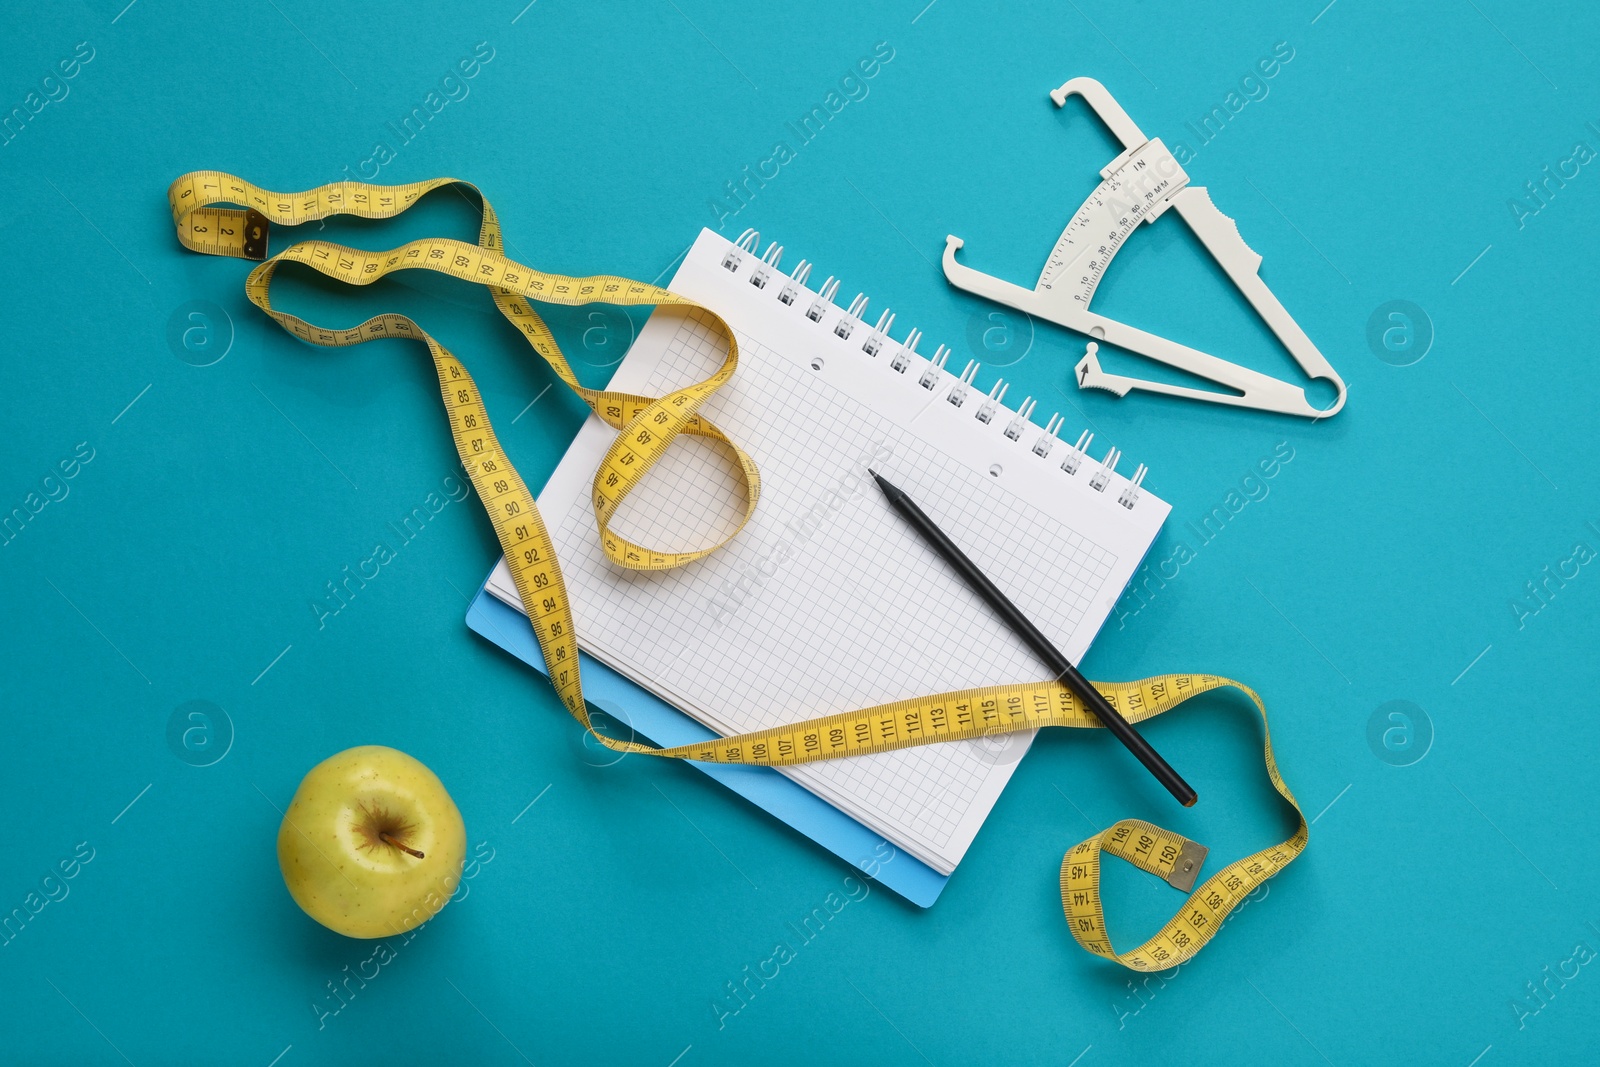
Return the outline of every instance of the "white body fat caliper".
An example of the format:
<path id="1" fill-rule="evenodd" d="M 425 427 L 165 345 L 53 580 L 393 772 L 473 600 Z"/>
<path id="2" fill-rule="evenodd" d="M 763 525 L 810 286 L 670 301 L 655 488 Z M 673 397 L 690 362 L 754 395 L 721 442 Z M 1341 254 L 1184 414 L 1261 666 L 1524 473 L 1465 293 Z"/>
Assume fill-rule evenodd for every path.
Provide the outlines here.
<path id="1" fill-rule="evenodd" d="M 1084 76 L 1070 80 L 1049 95 L 1059 108 L 1072 95 L 1082 96 L 1126 149 L 1100 172 L 1103 180 L 1076 212 L 1052 250 L 1032 291 L 964 266 L 954 258 L 964 241 L 948 235 L 942 266 L 951 285 L 1093 337 L 1075 371 L 1079 388 L 1104 389 L 1123 397 L 1132 389 L 1315 418 L 1335 414 L 1345 404 L 1346 387 L 1336 372 L 1256 273 L 1262 259 L 1243 241 L 1233 220 L 1218 211 L 1205 188 L 1189 186 L 1189 177 L 1159 139 L 1148 139 L 1100 82 Z M 1322 410 L 1311 406 L 1302 388 L 1092 312 L 1088 306 L 1112 258 L 1140 223 L 1152 221 L 1173 207 L 1309 376 L 1331 382 L 1338 391 L 1332 406 Z M 1097 341 L 1104 341 L 1236 390 L 1239 396 L 1106 373 L 1100 366 Z"/>

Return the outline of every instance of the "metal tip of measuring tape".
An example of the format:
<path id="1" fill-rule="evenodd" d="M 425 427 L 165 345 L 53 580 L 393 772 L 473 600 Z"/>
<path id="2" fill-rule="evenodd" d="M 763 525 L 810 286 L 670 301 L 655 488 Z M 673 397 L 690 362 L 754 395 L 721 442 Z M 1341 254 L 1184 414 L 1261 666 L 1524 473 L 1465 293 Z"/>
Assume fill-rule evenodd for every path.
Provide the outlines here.
<path id="1" fill-rule="evenodd" d="M 1186 839 L 1183 848 L 1166 879 L 1171 886 L 1183 892 L 1191 892 L 1208 853 L 1207 847 Z"/>
<path id="2" fill-rule="evenodd" d="M 243 258 L 263 262 L 267 257 L 268 236 L 270 225 L 266 217 L 253 209 L 245 210 L 243 238 Z"/>

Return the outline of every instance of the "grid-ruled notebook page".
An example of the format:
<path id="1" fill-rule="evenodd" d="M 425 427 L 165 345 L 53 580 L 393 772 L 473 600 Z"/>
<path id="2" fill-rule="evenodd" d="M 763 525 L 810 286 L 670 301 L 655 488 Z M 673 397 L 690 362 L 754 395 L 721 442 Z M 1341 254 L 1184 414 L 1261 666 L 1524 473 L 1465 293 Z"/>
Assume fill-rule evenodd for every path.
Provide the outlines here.
<path id="1" fill-rule="evenodd" d="M 700 410 L 753 457 L 762 474 L 761 502 L 746 528 L 726 547 L 688 566 L 661 572 L 623 571 L 603 557 L 588 499 L 589 481 L 614 433 L 591 418 L 539 498 L 570 593 L 582 649 L 721 733 L 730 734 L 936 692 L 1049 677 L 1042 665 L 888 506 L 866 472 L 869 465 L 908 491 L 1049 636 L 1080 654 L 1159 525 L 1136 543 L 1094 537 L 1014 493 L 968 456 L 954 457 L 915 430 L 917 405 L 938 401 L 906 377 L 887 378 L 872 390 L 900 390 L 898 407 L 879 395 L 870 406 L 831 382 L 820 368 L 837 353 L 765 324 L 769 315 L 798 319 L 801 309 L 770 302 L 737 319 L 738 373 Z M 791 777 L 942 872 L 953 871 L 1027 746 L 1025 734 L 1002 739 L 945 743 L 783 769 Z M 613 526 L 636 543 L 672 550 L 713 543 L 738 524 L 741 500 L 726 457 L 701 439 L 680 439 L 626 501 Z M 723 359 L 721 341 L 698 314 L 656 313 L 618 372 L 619 386 L 657 396 L 709 373 Z M 514 605 L 517 599 L 502 564 L 488 587 Z M 702 262 L 698 244 L 673 285 Z M 717 273 L 702 272 L 703 285 L 734 285 Z"/>
<path id="2" fill-rule="evenodd" d="M 891 374 L 891 359 L 862 356 L 861 336 L 843 345 L 842 312 L 830 303 L 817 321 L 801 313 L 822 307 L 803 286 L 794 305 L 723 270 L 728 242 L 706 232 L 677 272 L 673 288 L 718 308 L 739 336 L 739 373 L 700 410 L 754 458 L 763 475 L 761 504 L 737 538 L 702 560 L 670 571 L 628 571 L 610 564 L 598 544 L 588 484 L 615 432 L 594 418 L 586 423 L 538 500 L 562 563 L 581 648 L 718 732 L 733 734 L 930 693 L 1048 677 L 1039 661 L 887 505 L 866 471 L 870 465 L 908 491 L 1071 657 L 1082 654 L 1167 514 L 1164 502 L 1145 497 L 1138 513 L 1113 504 L 1127 480 L 1089 490 L 1090 469 L 1074 478 L 1057 470 L 1064 445 L 1046 462 L 1018 438 L 1002 440 L 998 426 L 973 424 L 977 402 L 962 411 L 944 403 L 947 373 L 935 389 L 917 389 L 928 362 Z M 1028 745 L 1027 733 L 786 767 L 783 772 L 941 872 L 954 870 Z M 625 503 L 613 526 L 634 541 L 668 550 L 714 544 L 738 525 L 742 503 L 728 458 L 699 438 L 680 438 Z M 616 372 L 612 386 L 654 396 L 708 375 L 723 358 L 723 345 L 701 315 L 657 310 Z M 502 562 L 487 589 L 520 607 Z"/>

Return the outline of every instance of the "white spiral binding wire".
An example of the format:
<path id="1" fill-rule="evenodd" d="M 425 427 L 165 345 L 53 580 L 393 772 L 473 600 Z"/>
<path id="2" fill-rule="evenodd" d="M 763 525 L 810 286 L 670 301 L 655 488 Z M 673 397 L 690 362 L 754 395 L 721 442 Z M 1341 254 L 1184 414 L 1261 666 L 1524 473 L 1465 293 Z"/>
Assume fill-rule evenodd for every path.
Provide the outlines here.
<path id="1" fill-rule="evenodd" d="M 968 388 L 974 380 L 980 365 L 977 361 L 970 360 L 958 380 L 947 395 L 947 401 L 953 406 L 960 408 L 965 400 Z"/>
<path id="2" fill-rule="evenodd" d="M 814 322 L 820 322 L 837 293 L 840 282 L 831 275 L 818 292 L 816 299 L 806 311 L 806 316 Z"/>
<path id="3" fill-rule="evenodd" d="M 909 332 L 905 341 L 901 343 L 901 349 L 891 361 L 891 367 L 895 372 L 903 374 L 909 365 L 910 358 L 917 355 L 916 348 L 922 337 L 920 329 L 912 328 Z"/>
<path id="4" fill-rule="evenodd" d="M 889 330 L 892 326 L 894 318 L 893 312 L 887 309 L 880 316 L 878 322 L 862 346 L 862 351 L 867 355 L 875 358 L 888 337 Z"/>
<path id="5" fill-rule="evenodd" d="M 841 281 L 830 275 L 807 304 L 801 299 L 815 265 L 803 258 L 778 288 L 776 298 L 784 305 L 801 307 L 806 317 L 819 325 L 833 308 Z M 923 337 L 921 329 L 910 328 L 904 340 L 896 342 L 890 334 L 896 316 L 885 308 L 859 347 L 866 356 L 876 359 L 887 345 L 895 349 L 888 362 L 889 370 L 904 375 L 914 358 L 922 359 L 916 349 Z M 1036 403 L 1030 395 L 1013 411 L 1003 405 L 1009 384 L 998 379 L 973 413 L 980 423 L 994 425 L 1002 411 L 1003 435 L 1011 441 L 1019 441 L 1030 426 Z M 955 408 L 963 406 L 981 365 L 971 359 L 959 376 L 951 375 L 946 366 L 953 350 L 941 344 L 918 377 L 918 385 L 935 392 L 942 377 L 953 379 L 944 398 Z M 760 246 L 760 232 L 748 228 L 731 244 L 720 264 L 735 275 Z M 864 324 L 868 298 L 859 292 L 830 329 L 839 340 L 849 341 Z M 784 247 L 772 241 L 752 269 L 748 280 L 753 287 L 765 291 L 777 273 Z M 1094 434 L 1085 429 L 1075 444 L 1067 447 L 1058 469 L 1074 478 L 1084 466 Z M 1091 462 L 1088 483 L 1095 492 L 1104 492 L 1123 454 L 1112 446 L 1098 463 Z M 1055 412 L 1029 448 L 1040 459 L 1050 459 L 1058 441 L 1065 419 Z M 1136 507 L 1148 468 L 1141 463 L 1116 500 L 1128 511 Z M 821 368 L 821 358 L 813 361 L 813 367 Z"/>
<path id="6" fill-rule="evenodd" d="M 1026 398 L 1019 406 L 1004 432 L 1007 437 L 1014 441 L 1019 440 L 1023 432 L 1030 423 L 1030 416 L 1036 404 L 1031 396 Z"/>
<path id="7" fill-rule="evenodd" d="M 947 346 L 940 344 L 937 349 L 928 366 L 919 379 L 918 384 L 925 389 L 932 390 L 937 384 L 940 371 L 944 370 L 947 361 L 951 351 Z"/>
<path id="8" fill-rule="evenodd" d="M 1052 415 L 1044 431 L 1033 446 L 1033 452 L 1042 458 L 1047 458 L 1056 441 L 1056 435 L 1065 419 L 1057 413 Z"/>
<path id="9" fill-rule="evenodd" d="M 783 250 L 782 246 L 773 241 L 761 258 L 760 264 L 753 268 L 749 280 L 752 285 L 759 289 L 764 289 L 773 273 L 778 269 Z"/>
<path id="10" fill-rule="evenodd" d="M 975 416 L 979 421 L 987 424 L 991 422 L 997 408 L 1002 402 L 1008 387 L 1007 383 L 1002 379 L 998 379 L 988 394 L 987 399 L 980 407 Z"/>
<path id="11" fill-rule="evenodd" d="M 723 267 L 732 272 L 736 272 L 740 269 L 744 257 L 739 252 L 753 252 L 759 245 L 759 232 L 753 229 L 748 229 L 743 232 L 724 256 L 722 262 Z"/>
<path id="12" fill-rule="evenodd" d="M 1086 430 L 1081 435 L 1076 445 L 1071 448 L 1061 465 L 1061 469 L 1070 475 L 1076 474 L 1082 462 L 1087 456 L 1087 450 L 1093 439 L 1094 434 Z"/>
<path id="13" fill-rule="evenodd" d="M 1110 477 L 1121 457 L 1121 451 L 1113 446 L 1108 451 L 1097 469 L 1091 477 L 1090 486 L 1097 492 L 1103 492 Z"/>
<path id="14" fill-rule="evenodd" d="M 834 328 L 834 334 L 842 340 L 847 340 L 853 331 L 856 324 L 861 321 L 865 313 L 868 301 L 864 294 L 858 293 L 856 297 Z"/>
<path id="15" fill-rule="evenodd" d="M 1132 510 L 1140 494 L 1139 489 L 1148 470 L 1147 466 L 1141 463 L 1137 468 L 1133 477 L 1118 499 L 1118 503 L 1126 509 Z"/>

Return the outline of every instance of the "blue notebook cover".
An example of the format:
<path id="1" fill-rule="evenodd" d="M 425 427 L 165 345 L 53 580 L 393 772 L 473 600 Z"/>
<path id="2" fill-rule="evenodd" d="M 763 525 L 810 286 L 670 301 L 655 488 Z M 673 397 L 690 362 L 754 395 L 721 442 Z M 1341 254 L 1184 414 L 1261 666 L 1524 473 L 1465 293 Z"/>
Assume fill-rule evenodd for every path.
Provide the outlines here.
<path id="1" fill-rule="evenodd" d="M 762 767 L 686 762 L 705 773 L 862 871 L 875 868 L 874 879 L 918 906 L 930 907 L 949 879 L 907 853 L 888 845 L 884 838 L 774 769 Z M 608 713 L 657 745 L 670 746 L 694 743 L 715 736 L 710 730 L 596 659 L 579 654 L 587 703 Z M 531 627 L 521 614 L 481 587 L 465 615 L 469 628 L 544 674 L 546 669 Z"/>

